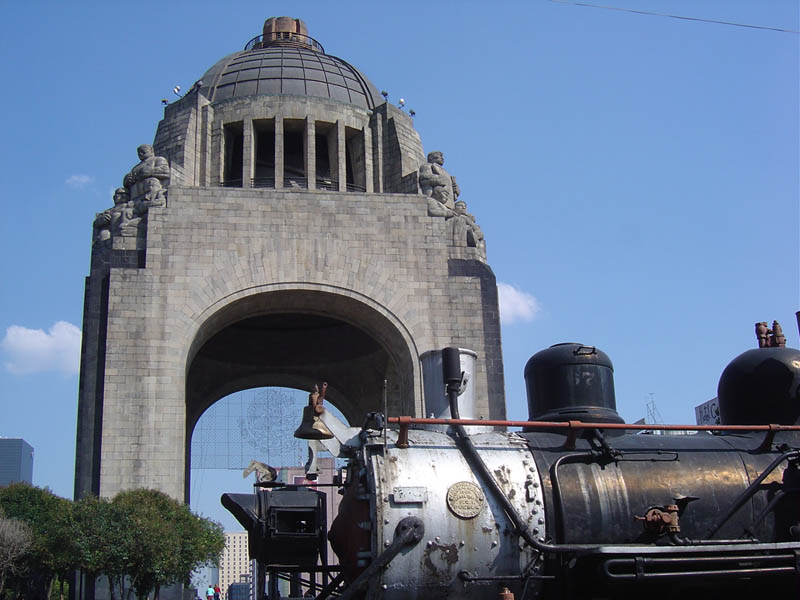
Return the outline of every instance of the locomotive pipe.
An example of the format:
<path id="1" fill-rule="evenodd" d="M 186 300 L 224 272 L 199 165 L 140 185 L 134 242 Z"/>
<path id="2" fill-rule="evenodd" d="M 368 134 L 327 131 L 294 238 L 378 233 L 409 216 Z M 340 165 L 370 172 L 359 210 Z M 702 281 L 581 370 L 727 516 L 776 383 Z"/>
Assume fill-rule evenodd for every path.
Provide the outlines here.
<path id="1" fill-rule="evenodd" d="M 615 558 L 606 560 L 602 564 L 602 573 L 610 580 L 675 579 L 695 577 L 701 578 L 710 577 L 729 577 L 733 574 L 740 576 L 761 576 L 793 572 L 794 554 L 780 554 L 763 556 L 744 555 L 732 556 L 706 557 L 632 558 Z M 720 566 L 726 563 L 755 565 L 757 563 L 765 564 L 783 563 L 784 566 L 752 566 L 743 568 L 719 569 L 703 569 L 704 564 L 712 564 Z M 632 571 L 636 570 L 638 562 L 642 572 L 616 572 L 611 568 L 618 567 L 627 567 Z M 685 565 L 689 567 L 699 567 L 695 570 L 687 570 L 679 571 L 671 570 L 678 565 Z M 644 572 L 646 566 L 658 567 L 663 566 L 669 570 Z"/>
<path id="2" fill-rule="evenodd" d="M 557 578 L 553 575 L 514 575 L 480 576 L 472 576 L 467 570 L 463 570 L 458 573 L 460 579 L 465 582 L 498 581 L 496 582 L 507 581 L 521 581 L 526 579 L 547 580 L 554 580 Z"/>
<path id="3" fill-rule="evenodd" d="M 565 462 L 580 458 L 594 458 L 594 451 L 580 452 L 560 456 L 554 463 L 551 468 L 551 477 L 554 505 L 556 516 L 556 523 L 557 535 L 560 539 L 564 539 L 565 533 L 563 502 L 558 474 L 559 467 Z"/>
<path id="4" fill-rule="evenodd" d="M 532 536 L 519 514 L 499 487 L 472 443 L 460 421 L 458 409 L 458 387 L 454 384 L 447 387 L 448 399 L 453 420 L 436 419 L 436 421 L 443 421 L 451 424 L 460 448 L 470 464 L 487 486 L 488 490 L 503 509 L 520 537 L 533 548 L 543 553 L 561 553 L 593 551 L 602 547 L 607 549 L 617 547 L 631 549 L 631 545 L 567 544 L 556 544 L 541 542 Z M 745 543 L 749 540 L 690 540 L 682 538 L 680 542 L 674 541 L 679 546 L 694 545 L 716 545 L 723 546 Z M 575 457 L 594 458 L 595 452 L 568 454 L 556 461 L 560 464 L 562 458 Z M 780 456 L 768 470 L 773 470 L 785 458 Z M 563 511 L 559 516 L 559 524 L 563 529 Z M 554 481 L 554 494 L 557 494 L 558 485 Z M 765 472 L 758 483 L 768 476 L 769 472 Z M 617 424 L 593 424 L 600 427 Z M 788 454 L 800 454 L 799 450 Z M 488 424 L 484 420 L 477 423 Z"/>
<path id="5" fill-rule="evenodd" d="M 478 426 L 485 426 L 520 427 L 534 429 L 564 429 L 568 430 L 583 429 L 599 429 L 637 431 L 713 431 L 748 432 L 764 431 L 762 432 L 800 431 L 800 425 L 782 425 L 778 424 L 756 425 L 676 425 L 608 423 L 573 421 L 525 421 L 503 420 L 427 418 L 404 416 L 387 418 L 387 422 L 400 425 L 401 433 L 411 425 L 436 424 Z"/>
<path id="6" fill-rule="evenodd" d="M 763 480 L 771 474 L 783 461 L 800 456 L 800 450 L 794 450 L 785 453 L 777 457 L 773 461 L 753 482 L 747 489 L 742 492 L 725 515 L 715 527 L 709 533 L 707 539 L 710 540 L 716 533 L 744 504 L 758 489 Z"/>
<path id="7" fill-rule="evenodd" d="M 539 541 L 533 536 L 517 511 L 500 488 L 483 460 L 478 453 L 462 424 L 458 422 L 460 418 L 458 407 L 458 390 L 461 377 L 455 375 L 455 369 L 458 364 L 453 358 L 453 354 L 458 352 L 458 348 L 445 348 L 442 353 L 444 378 L 447 383 L 447 392 L 451 416 L 454 418 L 450 421 L 459 447 L 470 465 L 484 482 L 494 498 L 501 506 L 514 527 L 515 531 L 526 543 L 540 552 L 562 553 L 597 549 L 599 546 L 595 544 L 549 544 Z"/>
<path id="8" fill-rule="evenodd" d="M 757 525 L 766 517 L 784 497 L 786 494 L 782 490 L 778 490 L 768 504 L 754 520 L 750 527 L 750 531 L 754 530 Z"/>
<path id="9" fill-rule="evenodd" d="M 418 544 L 424 535 L 425 529 L 423 521 L 416 516 L 408 516 L 401 520 L 396 526 L 394 539 L 388 547 L 372 561 L 372 562 L 349 586 L 339 597 L 340 600 L 348 600 L 353 597 L 364 587 L 369 584 L 370 580 L 384 568 L 404 549 Z"/>
<path id="10" fill-rule="evenodd" d="M 517 533 L 521 537 L 530 545 L 535 547 L 538 543 L 529 532 L 519 514 L 499 487 L 482 459 L 476 450 L 463 425 L 458 422 L 451 426 L 456 435 L 456 440 L 460 449 L 473 469 L 484 482 L 492 495 L 501 506 L 513 525 Z M 458 407 L 458 396 L 459 384 L 461 379 L 458 352 L 458 348 L 444 348 L 442 352 L 443 374 L 447 384 L 446 388 L 451 416 L 456 420 L 461 419 Z"/>

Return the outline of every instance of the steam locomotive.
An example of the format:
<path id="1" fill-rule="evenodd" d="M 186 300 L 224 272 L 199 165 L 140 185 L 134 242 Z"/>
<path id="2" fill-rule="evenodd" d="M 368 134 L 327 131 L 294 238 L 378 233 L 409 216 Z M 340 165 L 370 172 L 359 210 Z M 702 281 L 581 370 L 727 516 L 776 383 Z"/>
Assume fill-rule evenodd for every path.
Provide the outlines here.
<path id="1" fill-rule="evenodd" d="M 258 599 L 286 597 L 278 581 L 288 580 L 288 597 L 357 598 L 559 599 L 740 597 L 744 593 L 776 598 L 800 598 L 800 351 L 786 347 L 747 350 L 725 367 L 718 388 L 721 426 L 694 427 L 687 435 L 657 435 L 659 426 L 626 425 L 616 411 L 612 363 L 603 351 L 579 344 L 559 344 L 533 355 L 525 369 L 530 421 L 515 423 L 461 419 L 461 411 L 469 412 L 468 377 L 475 354 L 448 347 L 429 357 L 427 380 L 437 392 L 428 399 L 436 419 L 391 418 L 373 412 L 361 429 L 341 424 L 313 394 L 296 435 L 308 439 L 312 454 L 322 448 L 347 461 L 337 485 L 342 496 L 338 514 L 328 529 L 324 492 L 307 486 L 264 483 L 252 494 L 223 494 L 222 501 L 248 531 L 250 556 L 260 565 L 256 579 Z M 339 561 L 329 565 L 328 541 Z M 506 431 L 507 424 L 523 426 L 520 433 Z"/>

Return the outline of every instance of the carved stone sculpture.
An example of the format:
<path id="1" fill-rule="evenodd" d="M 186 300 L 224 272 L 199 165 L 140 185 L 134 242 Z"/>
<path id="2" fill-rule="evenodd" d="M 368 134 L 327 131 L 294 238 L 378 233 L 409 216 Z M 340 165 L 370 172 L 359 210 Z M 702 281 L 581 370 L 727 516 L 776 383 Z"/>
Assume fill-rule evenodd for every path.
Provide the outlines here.
<path id="1" fill-rule="evenodd" d="M 444 158 L 443 153 L 439 151 L 433 151 L 428 154 L 426 163 L 420 166 L 418 176 L 418 181 L 424 195 L 435 200 L 442 206 L 453 212 L 455 206 L 455 202 L 461 192 L 454 177 L 443 168 Z M 445 214 L 435 216 L 445 216 L 451 214 L 444 210 Z M 431 205 L 429 201 L 429 214 Z"/>
<path id="2" fill-rule="evenodd" d="M 136 215 L 135 204 L 131 199 L 125 205 L 121 213 L 117 228 L 112 232 L 115 236 L 118 234 L 125 237 L 136 237 L 138 233 L 138 226 L 143 217 Z"/>
<path id="3" fill-rule="evenodd" d="M 123 179 L 123 185 L 129 192 L 133 200 L 137 200 L 145 192 L 143 184 L 146 179 L 151 178 L 155 178 L 159 180 L 161 187 L 165 187 L 169 184 L 170 172 L 170 168 L 167 160 L 162 157 L 156 156 L 153 147 L 148 144 L 143 144 L 136 149 L 140 160 Z"/>
<path id="4" fill-rule="evenodd" d="M 144 190 L 144 194 L 137 199 L 134 203 L 134 213 L 140 217 L 145 215 L 150 207 L 157 206 L 165 206 L 166 202 L 166 190 L 164 190 L 159 179 L 155 177 L 149 177 L 142 182 Z"/>
<path id="5" fill-rule="evenodd" d="M 93 244 L 98 245 L 109 240 L 114 236 L 135 237 L 139 234 L 139 226 L 151 206 L 166 206 L 166 186 L 169 182 L 170 168 L 165 158 L 156 156 L 151 145 L 143 144 L 137 150 L 140 160 L 123 179 L 123 186 L 114 191 L 114 206 L 96 215 L 93 225 Z"/>
<path id="6" fill-rule="evenodd" d="M 451 230 L 453 234 L 453 244 L 459 246 L 476 247 L 479 251 L 481 256 L 485 259 L 486 253 L 484 235 L 481 229 L 477 224 L 474 215 L 467 212 L 467 204 L 463 201 L 456 201 L 453 216 L 451 223 Z"/>
<path id="7" fill-rule="evenodd" d="M 128 191 L 124 188 L 117 188 L 113 196 L 114 206 L 96 215 L 93 225 L 93 244 L 98 245 L 110 239 L 114 233 L 119 233 L 122 227 L 129 217 L 127 215 L 130 210 L 130 197 Z"/>
<path id="8" fill-rule="evenodd" d="M 256 482 L 269 482 L 277 480 L 277 470 L 273 467 L 262 462 L 254 460 L 251 460 L 248 466 L 243 470 L 243 478 L 248 477 L 251 473 L 256 472 Z"/>

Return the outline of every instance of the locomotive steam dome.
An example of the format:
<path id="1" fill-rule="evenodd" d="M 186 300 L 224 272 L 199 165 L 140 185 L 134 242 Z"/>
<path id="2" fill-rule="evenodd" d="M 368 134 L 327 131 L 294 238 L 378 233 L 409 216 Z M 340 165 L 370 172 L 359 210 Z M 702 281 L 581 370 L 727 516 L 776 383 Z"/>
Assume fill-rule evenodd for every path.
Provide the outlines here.
<path id="1" fill-rule="evenodd" d="M 624 422 L 616 410 L 612 363 L 605 353 L 593 347 L 575 343 L 560 343 L 541 351 L 531 357 L 524 369 L 530 420 L 549 421 L 559 421 L 578 420 L 588 422 L 619 423 Z"/>
<path id="2" fill-rule="evenodd" d="M 354 67 L 342 59 L 326 54 L 321 44 L 309 35 L 306 25 L 302 20 L 288 17 L 269 18 L 265 23 L 263 34 L 249 41 L 243 50 L 226 56 L 209 69 L 201 79 L 200 92 L 212 102 L 219 102 L 225 99 L 258 95 L 290 95 L 318 97 L 352 104 L 362 108 L 371 109 L 382 100 L 375 86 Z"/>
<path id="3" fill-rule="evenodd" d="M 774 347 L 748 350 L 731 361 L 724 370 L 719 380 L 718 391 L 721 423 L 727 425 L 772 424 L 792 425 L 800 423 L 800 350 L 790 348 Z"/>

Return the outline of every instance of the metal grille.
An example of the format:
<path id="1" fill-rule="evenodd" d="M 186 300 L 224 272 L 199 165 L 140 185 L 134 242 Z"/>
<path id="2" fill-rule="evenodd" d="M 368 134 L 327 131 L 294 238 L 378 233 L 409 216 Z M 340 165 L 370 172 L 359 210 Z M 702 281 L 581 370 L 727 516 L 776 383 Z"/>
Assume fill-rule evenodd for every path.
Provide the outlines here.
<path id="1" fill-rule="evenodd" d="M 261 388 L 236 393 L 219 400 L 202 415 L 194 429 L 191 442 L 191 469 L 245 469 L 253 459 L 272 465 L 301 465 L 307 460 L 307 442 L 293 437 L 293 433 L 299 424 L 303 408 L 308 402 L 306 392 L 282 388 Z M 343 418 L 331 405 L 326 404 L 338 417 Z"/>

